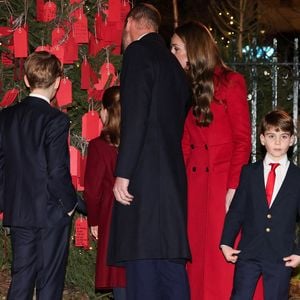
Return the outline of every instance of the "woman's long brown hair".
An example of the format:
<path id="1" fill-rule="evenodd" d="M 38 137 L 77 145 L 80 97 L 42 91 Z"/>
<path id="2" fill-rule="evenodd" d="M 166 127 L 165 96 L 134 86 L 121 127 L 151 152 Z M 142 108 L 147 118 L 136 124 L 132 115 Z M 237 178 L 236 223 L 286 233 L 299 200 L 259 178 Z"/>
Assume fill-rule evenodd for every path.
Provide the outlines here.
<path id="1" fill-rule="evenodd" d="M 191 82 L 193 97 L 193 112 L 196 118 L 197 126 L 209 126 L 213 119 L 213 115 L 210 108 L 210 105 L 214 97 L 214 72 L 216 67 L 221 67 L 225 73 L 230 70 L 224 63 L 221 58 L 216 44 L 212 36 L 207 28 L 202 23 L 194 21 L 190 21 L 176 28 L 175 33 L 181 38 L 185 45 L 187 53 L 188 63 L 188 68 L 187 73 Z"/>

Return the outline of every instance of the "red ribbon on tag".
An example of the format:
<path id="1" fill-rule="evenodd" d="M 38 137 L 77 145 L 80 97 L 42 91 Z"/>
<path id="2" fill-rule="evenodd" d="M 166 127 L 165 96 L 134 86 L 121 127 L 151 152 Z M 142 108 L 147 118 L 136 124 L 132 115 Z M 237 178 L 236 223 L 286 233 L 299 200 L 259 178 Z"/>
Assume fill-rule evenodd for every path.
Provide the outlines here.
<path id="1" fill-rule="evenodd" d="M 16 58 L 20 58 L 27 57 L 28 55 L 28 34 L 26 29 L 24 28 L 19 27 L 19 28 L 15 30 L 13 35 L 14 51 L 14 55 Z"/>
<path id="2" fill-rule="evenodd" d="M 75 246 L 78 247 L 82 247 L 86 249 L 89 247 L 88 229 L 88 225 L 87 218 L 81 216 L 75 220 Z"/>
<path id="3" fill-rule="evenodd" d="M 0 104 L 1 107 L 6 107 L 12 104 L 17 96 L 19 92 L 19 90 L 15 88 L 14 89 L 8 90 L 4 96 Z"/>
<path id="4" fill-rule="evenodd" d="M 66 78 L 61 79 L 61 80 L 59 88 L 56 94 L 56 98 L 58 106 L 60 107 L 65 106 L 72 103 L 72 82 L 67 78 Z"/>

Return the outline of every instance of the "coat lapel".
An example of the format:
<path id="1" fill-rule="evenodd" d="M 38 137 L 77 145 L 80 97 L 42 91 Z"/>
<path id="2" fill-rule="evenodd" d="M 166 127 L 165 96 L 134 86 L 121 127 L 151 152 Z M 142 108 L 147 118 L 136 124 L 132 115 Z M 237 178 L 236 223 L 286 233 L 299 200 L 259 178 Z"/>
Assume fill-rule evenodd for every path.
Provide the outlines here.
<path id="1" fill-rule="evenodd" d="M 256 175 L 254 179 L 255 185 L 256 188 L 257 186 L 257 195 L 258 199 L 262 199 L 263 200 L 258 202 L 265 207 L 269 206 L 267 204 L 267 202 L 265 190 L 264 175 L 263 162 L 262 160 L 258 162 L 256 166 Z"/>

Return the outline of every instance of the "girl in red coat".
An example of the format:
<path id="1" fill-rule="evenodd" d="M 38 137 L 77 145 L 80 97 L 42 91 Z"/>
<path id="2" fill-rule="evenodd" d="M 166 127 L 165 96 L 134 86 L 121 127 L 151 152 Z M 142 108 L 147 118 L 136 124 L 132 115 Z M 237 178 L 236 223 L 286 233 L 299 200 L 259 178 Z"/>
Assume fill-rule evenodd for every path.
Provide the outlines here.
<path id="1" fill-rule="evenodd" d="M 215 42 L 208 29 L 199 22 L 189 22 L 176 29 L 171 42 L 171 50 L 187 73 L 190 78 L 193 98 L 193 103 L 186 120 L 182 144 L 188 180 L 188 233 L 192 256 L 192 261 L 187 266 L 192 300 L 229 300 L 232 287 L 234 266 L 226 263 L 219 248 L 219 244 L 225 215 L 238 184 L 241 168 L 250 159 L 251 144 L 250 140 L 251 134 L 246 84 L 243 77 L 226 66 L 221 59 Z M 258 294 L 258 299 L 262 299 L 261 285 Z"/>
<path id="2" fill-rule="evenodd" d="M 119 145 L 120 129 L 120 105 L 119 100 L 120 98 L 119 87 L 115 86 L 105 90 L 102 101 L 102 108 L 100 112 L 101 119 L 104 126 L 101 135 L 89 143 L 84 185 L 85 187 L 84 196 L 87 206 L 87 217 L 91 232 L 94 238 L 98 240 L 96 270 L 95 285 L 96 289 L 108 289 L 113 288 L 114 299 L 121 300 L 126 299 L 125 294 L 125 273 L 124 268 L 108 266 L 106 262 L 107 256 L 107 250 L 112 209 L 114 198 L 112 190 L 115 181 L 114 172 L 117 155 L 117 150 Z"/>

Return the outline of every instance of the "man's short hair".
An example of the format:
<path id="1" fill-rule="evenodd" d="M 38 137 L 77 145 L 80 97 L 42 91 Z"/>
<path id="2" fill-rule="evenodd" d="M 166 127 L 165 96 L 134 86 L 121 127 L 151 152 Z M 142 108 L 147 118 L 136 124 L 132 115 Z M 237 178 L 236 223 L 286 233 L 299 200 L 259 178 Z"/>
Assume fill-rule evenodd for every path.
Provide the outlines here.
<path id="1" fill-rule="evenodd" d="M 141 21 L 145 22 L 145 25 L 151 28 L 155 31 L 158 32 L 159 27 L 161 23 L 161 16 L 159 12 L 153 5 L 146 3 L 140 3 L 136 5 L 135 5 L 128 14 L 126 20 L 130 17 L 135 20 L 139 22 Z"/>
<path id="2" fill-rule="evenodd" d="M 294 123 L 292 118 L 286 111 L 282 110 L 273 110 L 265 115 L 262 120 L 261 123 L 260 130 L 260 134 L 264 135 L 264 133 L 268 130 L 272 128 L 276 131 L 281 131 L 290 133 L 290 135 L 294 135 L 295 133 L 295 128 Z"/>
<path id="3" fill-rule="evenodd" d="M 46 51 L 41 51 L 37 52 L 34 52 L 29 55 L 26 60 L 24 66 L 25 74 L 27 78 L 30 88 L 43 88 L 45 89 L 50 87 L 55 81 L 58 77 L 62 76 L 62 65 L 59 59 L 54 55 Z"/>

